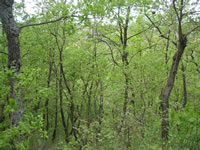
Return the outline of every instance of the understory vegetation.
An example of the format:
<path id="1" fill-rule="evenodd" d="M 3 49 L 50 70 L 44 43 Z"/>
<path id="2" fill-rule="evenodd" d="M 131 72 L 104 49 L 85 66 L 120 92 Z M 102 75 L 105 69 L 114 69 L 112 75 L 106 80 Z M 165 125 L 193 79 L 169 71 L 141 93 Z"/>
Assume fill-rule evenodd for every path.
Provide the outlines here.
<path id="1" fill-rule="evenodd" d="M 137 150 L 200 150 L 200 24 L 200 0 L 165 0 L 161 1 L 151 0 L 81 0 L 77 1 L 55 0 L 43 0 L 33 1 L 36 12 L 30 13 L 25 7 L 29 4 L 25 1 L 1 0 L 0 5 L 0 123 L 0 150 Z"/>

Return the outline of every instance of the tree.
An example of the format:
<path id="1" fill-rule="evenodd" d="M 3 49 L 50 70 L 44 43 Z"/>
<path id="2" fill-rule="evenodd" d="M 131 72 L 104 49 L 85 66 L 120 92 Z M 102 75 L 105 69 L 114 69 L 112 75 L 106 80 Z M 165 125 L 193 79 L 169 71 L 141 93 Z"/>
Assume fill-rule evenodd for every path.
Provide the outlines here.
<path id="1" fill-rule="evenodd" d="M 192 13 L 187 11 L 187 6 L 189 6 L 188 1 L 182 0 L 173 0 L 171 4 L 171 8 L 166 8 L 174 11 L 176 20 L 175 21 L 177 24 L 177 28 L 176 33 L 177 37 L 177 41 L 173 41 L 162 32 L 159 26 L 154 23 L 150 17 L 146 14 L 146 16 L 148 19 L 157 30 L 162 38 L 169 40 L 172 42 L 177 50 L 173 57 L 172 63 L 166 85 L 163 89 L 160 95 L 161 102 L 162 118 L 162 137 L 163 141 L 167 143 L 168 138 L 169 124 L 169 111 L 168 113 L 169 105 L 169 98 L 172 90 L 174 86 L 176 76 L 181 58 L 187 46 L 188 40 L 187 40 L 189 35 L 193 32 L 199 28 L 199 25 L 194 26 L 192 29 L 188 29 L 188 28 L 184 26 L 185 18 L 188 20 L 189 19 L 185 17 L 189 17 L 188 14 Z M 165 149 L 165 143 L 162 148 Z M 184 72 L 184 67 L 183 70 Z"/>
<path id="2" fill-rule="evenodd" d="M 8 68 L 12 70 L 13 71 L 13 75 L 10 79 L 10 98 L 14 99 L 16 102 L 17 106 L 18 106 L 16 111 L 12 113 L 11 114 L 11 125 L 14 126 L 18 125 L 19 123 L 22 119 L 23 108 L 22 105 L 22 98 L 20 93 L 20 89 L 15 89 L 16 80 L 14 76 L 14 74 L 19 74 L 20 72 L 21 63 L 20 52 L 20 44 L 19 39 L 20 29 L 17 24 L 14 18 L 13 13 L 13 8 L 14 0 L 2 0 L 0 3 L 0 16 L 3 26 L 3 28 L 6 34 L 8 42 Z"/>

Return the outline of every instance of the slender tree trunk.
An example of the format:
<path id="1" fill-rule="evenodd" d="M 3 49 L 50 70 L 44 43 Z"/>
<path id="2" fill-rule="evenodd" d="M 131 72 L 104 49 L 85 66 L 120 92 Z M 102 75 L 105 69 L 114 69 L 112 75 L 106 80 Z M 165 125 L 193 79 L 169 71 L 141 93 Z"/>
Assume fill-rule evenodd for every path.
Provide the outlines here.
<path id="1" fill-rule="evenodd" d="M 187 103 L 187 90 L 186 81 L 185 68 L 183 64 L 182 65 L 182 69 L 181 67 L 182 71 L 183 85 L 183 94 L 184 98 L 183 107 L 184 109 Z"/>
<path id="2" fill-rule="evenodd" d="M 167 77 L 169 73 L 168 63 L 169 59 L 168 53 L 170 42 L 170 32 L 169 30 L 168 37 L 166 45 L 165 57 L 166 71 L 167 69 L 166 73 Z"/>
<path id="3" fill-rule="evenodd" d="M 20 73 L 20 68 L 21 64 L 20 59 L 20 49 L 19 36 L 20 30 L 16 23 L 16 22 L 13 15 L 13 8 L 14 0 L 1 0 L 0 3 L 0 18 L 2 22 L 4 31 L 5 31 L 7 37 L 8 43 L 8 68 L 13 70 L 14 72 L 14 76 L 16 73 L 16 75 Z M 18 106 L 16 111 L 10 114 L 12 115 L 10 116 L 11 122 L 11 126 L 14 126 L 19 124 L 20 120 L 22 120 L 22 113 L 23 109 L 22 104 L 22 99 L 20 89 L 15 89 L 15 86 L 17 82 L 15 78 L 11 76 L 10 81 L 10 98 L 14 99 L 16 102 L 17 106 Z"/>
<path id="4" fill-rule="evenodd" d="M 168 113 L 169 105 L 169 98 L 174 85 L 175 79 L 179 65 L 182 56 L 184 51 L 187 44 L 187 35 L 184 35 L 182 29 L 182 25 L 184 0 L 181 0 L 181 5 L 178 11 L 176 4 L 175 6 L 176 0 L 173 0 L 172 4 L 178 21 L 178 37 L 177 50 L 174 56 L 173 55 L 173 60 L 170 71 L 166 86 L 165 87 L 161 93 L 160 97 L 161 101 L 162 119 L 162 140 L 163 140 L 162 149 L 165 150 L 166 148 L 166 144 L 168 140 L 169 121 Z M 179 10 L 179 14 L 178 12 Z"/>
<path id="5" fill-rule="evenodd" d="M 46 112 L 47 113 L 43 115 L 46 115 L 46 131 L 48 131 L 49 127 L 49 111 L 48 106 L 49 102 L 49 98 L 47 98 L 45 102 Z M 50 62 L 49 65 L 48 77 L 47 84 L 47 88 L 50 88 L 51 79 L 52 69 L 52 62 Z"/>
<path id="6" fill-rule="evenodd" d="M 121 122 L 122 123 L 119 130 L 121 133 L 121 129 L 123 126 L 123 124 L 125 120 L 127 111 L 128 99 L 129 99 L 128 95 L 129 85 L 129 78 L 127 72 L 127 71 L 129 64 L 128 57 L 128 53 L 126 49 L 127 48 L 128 36 L 129 19 L 130 11 L 130 6 L 128 6 L 127 10 L 126 21 L 125 19 L 125 24 L 123 25 L 119 22 L 120 33 L 121 41 L 122 46 L 123 46 L 121 58 L 122 58 L 122 62 L 124 66 L 124 69 L 123 74 L 125 79 L 124 96 L 124 101 L 123 110 L 123 114 Z"/>
<path id="7" fill-rule="evenodd" d="M 59 65 L 60 65 L 60 69 L 59 84 L 59 90 L 60 104 L 60 111 L 63 125 L 65 134 L 66 138 L 65 136 L 65 140 L 68 144 L 69 141 L 68 136 L 69 138 L 68 129 L 68 128 L 65 121 L 65 117 L 63 107 L 63 93 L 62 78 L 63 78 L 62 71 L 62 62 L 63 64 L 62 59 L 62 51 L 60 51 L 60 57 L 59 55 L 60 60 Z"/>
<path id="8" fill-rule="evenodd" d="M 128 87 L 129 89 L 128 84 L 129 82 L 127 73 L 124 72 L 125 82 L 124 96 L 124 100 L 123 113 L 124 118 L 125 117 L 127 112 L 128 96 Z"/>
<path id="9" fill-rule="evenodd" d="M 99 109 L 99 124 L 101 125 L 103 117 L 104 117 L 104 109 L 103 105 L 104 107 L 103 103 L 104 99 L 104 96 L 103 91 L 104 93 L 103 81 L 99 81 L 100 83 L 100 91 L 101 89 L 100 96 Z"/>
<path id="10" fill-rule="evenodd" d="M 75 122 L 76 122 L 75 115 L 75 108 L 73 100 L 72 89 L 71 91 L 70 85 L 66 77 L 64 71 L 62 63 L 61 66 L 61 73 L 64 80 L 64 83 L 67 89 L 68 93 L 69 94 L 71 103 L 70 108 L 70 112 L 68 113 L 67 128 L 68 129 L 69 127 L 69 117 L 71 121 L 71 130 L 70 132 L 68 131 L 68 136 L 74 134 L 75 139 L 77 139 L 76 135 L 76 131 L 74 130 Z"/>
<path id="11" fill-rule="evenodd" d="M 5 119 L 4 110 L 6 105 L 6 101 L 8 101 L 8 96 L 7 94 L 7 99 L 6 99 L 2 102 L 0 104 L 0 123 L 2 123 Z"/>
<path id="12" fill-rule="evenodd" d="M 53 142 L 55 140 L 57 131 L 58 119 L 58 95 L 57 97 L 58 91 L 58 85 L 57 81 L 58 83 L 57 74 L 56 72 L 56 98 L 55 96 L 56 102 L 56 106 L 55 119 L 55 125 L 52 138 Z"/>
<path id="13" fill-rule="evenodd" d="M 180 38 L 178 45 L 178 49 L 173 58 L 173 60 L 169 76 L 167 82 L 167 83 L 164 89 L 161 93 L 160 97 L 162 102 L 161 101 L 162 117 L 162 137 L 163 141 L 167 141 L 168 139 L 169 121 L 168 113 L 169 105 L 169 97 L 173 88 L 175 80 L 175 78 L 178 68 L 180 60 L 186 46 L 187 41 L 186 38 L 183 37 L 183 34 Z"/>
<path id="14" fill-rule="evenodd" d="M 88 120 L 87 124 L 89 129 L 90 126 L 91 120 L 91 104 L 92 92 L 93 86 L 93 82 L 92 80 L 90 87 L 89 86 L 89 91 L 87 91 L 88 103 L 88 111 L 87 109 L 88 112 L 87 114 Z"/>

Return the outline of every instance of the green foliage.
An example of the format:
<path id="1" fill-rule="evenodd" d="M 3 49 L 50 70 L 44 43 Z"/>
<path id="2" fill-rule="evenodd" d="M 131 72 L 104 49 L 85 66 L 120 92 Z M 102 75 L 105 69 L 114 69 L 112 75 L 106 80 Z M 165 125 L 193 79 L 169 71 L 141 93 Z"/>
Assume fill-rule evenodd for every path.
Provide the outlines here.
<path id="1" fill-rule="evenodd" d="M 174 55 L 178 48 L 172 43 L 177 41 L 177 17 L 173 7 L 168 1 L 136 0 L 81 0 L 77 1 L 53 0 L 38 1 L 37 5 L 39 12 L 30 16 L 24 12 L 24 1 L 15 4 L 16 15 L 22 24 L 39 23 L 57 19 L 63 17 L 60 21 L 22 29 L 20 36 L 21 60 L 21 72 L 17 74 L 11 70 L 6 69 L 8 59 L 6 54 L 0 55 L 0 149 L 5 150 L 15 148 L 21 150 L 33 150 L 38 149 L 47 150 L 76 150 L 80 149 L 93 150 L 160 150 L 162 146 L 161 127 L 162 117 L 160 95 L 167 82 Z M 169 139 L 166 143 L 168 150 L 195 150 L 199 148 L 200 133 L 199 90 L 199 67 L 200 61 L 199 36 L 198 29 L 188 36 L 188 43 L 178 69 L 173 89 L 170 95 L 169 104 Z M 10 98 L 10 78 L 16 79 L 14 90 L 20 88 L 23 101 L 23 120 L 16 126 L 11 126 L 9 115 L 18 109 L 15 99 Z M 184 33 L 196 27 L 195 19 L 199 17 L 189 14 L 199 2 L 187 2 L 184 11 L 184 16 L 182 24 Z M 0 51 L 7 52 L 7 38 L 2 34 L 0 40 Z M 187 106 L 183 109 L 183 104 L 185 99 L 183 81 L 185 75 L 187 98 Z M 150 22 L 145 14 L 151 17 Z M 180 69 L 183 63 L 185 70 Z M 178 0 L 177 11 L 180 4 Z M 125 56 L 128 62 L 124 61 Z M 130 15 L 128 10 L 130 6 Z M 20 93 L 16 93 L 18 97 Z"/>
<path id="2" fill-rule="evenodd" d="M 191 149 L 197 149 L 200 147 L 199 142 L 200 128 L 199 130 L 200 122 L 200 112 L 199 110 L 195 110 L 191 107 L 190 103 L 188 103 L 184 110 L 179 112 L 177 112 L 173 110 L 171 113 L 170 121 L 171 127 L 170 133 L 171 139 L 169 142 L 169 147 L 171 147 L 174 149 L 182 149 L 186 150 Z"/>
<path id="3" fill-rule="evenodd" d="M 0 105 L 2 109 L 0 111 L 0 117 L 4 117 L 4 118 L 0 123 L 0 132 L 1 130 L 0 139 L 0 149 L 4 150 L 5 149 L 13 149 L 14 143 L 16 143 L 15 146 L 17 149 L 24 150 L 28 149 L 29 143 L 29 141 L 33 134 L 39 134 L 42 138 L 45 137 L 46 139 L 47 135 L 46 132 L 42 130 L 43 124 L 43 119 L 41 115 L 34 116 L 31 112 L 26 113 L 26 110 L 23 117 L 23 119 L 19 124 L 19 125 L 15 127 L 9 128 L 9 114 L 15 112 L 17 109 L 17 105 L 15 100 L 11 98 L 10 97 L 7 101 L 7 97 L 9 93 L 9 80 L 11 77 L 13 73 L 10 69 L 8 71 L 0 73 L 1 80 L 0 85 L 2 85 L 0 89 L 0 94 L 1 98 L 0 101 Z M 26 73 L 23 74 L 20 74 L 20 76 L 18 76 L 18 80 L 20 81 L 18 86 L 23 87 L 28 87 L 31 81 L 32 83 L 33 79 L 32 77 L 31 79 L 31 73 L 27 79 L 25 76 Z M 25 139 L 21 142 L 18 142 L 19 138 Z M 34 78 L 35 76 L 37 74 L 34 74 Z M 40 93 L 45 93 L 43 92 L 42 92 Z"/>
<path id="4" fill-rule="evenodd" d="M 15 127 L 9 128 L 3 131 L 2 132 L 0 136 L 0 148 L 3 149 L 11 149 L 13 148 L 13 144 L 11 143 L 16 143 L 16 145 L 17 149 L 24 150 L 28 149 L 30 139 L 35 133 L 40 134 L 41 137 L 45 137 L 46 139 L 46 133 L 42 130 L 43 122 L 42 116 L 40 116 L 34 117 L 32 113 L 31 113 L 24 115 L 24 117 L 23 121 L 21 121 L 17 127 Z M 21 141 L 23 142 L 16 141 L 20 139 L 18 138 L 22 138 L 26 140 Z"/>

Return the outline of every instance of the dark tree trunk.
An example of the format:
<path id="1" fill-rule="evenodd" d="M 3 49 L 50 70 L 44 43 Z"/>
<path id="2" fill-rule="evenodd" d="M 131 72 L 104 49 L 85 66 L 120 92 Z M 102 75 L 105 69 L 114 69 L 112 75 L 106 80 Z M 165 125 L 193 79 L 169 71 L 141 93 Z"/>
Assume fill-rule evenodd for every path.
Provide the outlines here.
<path id="1" fill-rule="evenodd" d="M 166 86 L 165 87 L 162 91 L 160 96 L 161 102 L 162 117 L 161 130 L 163 143 L 162 145 L 162 149 L 165 150 L 166 148 L 166 144 L 168 140 L 169 121 L 168 111 L 169 107 L 169 98 L 174 85 L 175 79 L 179 65 L 182 56 L 184 51 L 187 44 L 187 36 L 189 33 L 186 35 L 183 34 L 182 27 L 183 12 L 184 0 L 181 0 L 181 6 L 178 11 L 176 4 L 174 3 L 177 3 L 176 0 L 173 0 L 172 4 L 178 21 L 178 40 L 176 46 L 177 44 L 177 50 L 173 57 L 173 60 L 170 71 Z"/>
<path id="2" fill-rule="evenodd" d="M 126 49 L 127 48 L 128 36 L 129 19 L 130 11 L 130 6 L 128 6 L 127 10 L 126 19 L 124 25 L 121 24 L 119 20 L 120 35 L 122 48 L 122 52 L 121 57 L 124 68 L 123 74 L 124 76 L 125 81 L 124 86 L 125 84 L 124 91 L 124 99 L 123 110 L 123 114 L 121 122 L 121 125 L 119 129 L 119 132 L 121 132 L 121 130 L 125 121 L 126 116 L 127 112 L 127 107 L 129 100 L 128 94 L 129 88 L 129 77 L 127 71 L 129 64 L 128 57 L 128 53 Z"/>
<path id="3" fill-rule="evenodd" d="M 93 86 L 93 82 L 92 80 L 90 87 L 89 86 L 89 91 L 87 91 L 88 103 L 88 111 L 87 109 L 88 113 L 87 111 L 88 123 L 87 121 L 88 129 L 90 127 L 91 119 L 92 119 L 91 116 L 91 104 L 92 92 Z"/>
<path id="4" fill-rule="evenodd" d="M 55 96 L 56 102 L 56 106 L 55 119 L 55 127 L 54 128 L 52 140 L 54 141 L 56 137 L 57 130 L 58 120 L 58 94 L 57 96 L 58 92 L 58 84 L 57 80 L 58 82 L 57 75 L 57 71 L 56 74 L 56 98 Z"/>
<path id="5" fill-rule="evenodd" d="M 8 94 L 7 97 L 4 101 L 0 103 L 0 123 L 2 123 L 5 119 L 6 118 L 4 114 L 5 107 L 6 105 L 6 101 L 8 101 Z M 1 133 L 1 129 L 0 131 Z"/>
<path id="6" fill-rule="evenodd" d="M 70 97 L 71 102 L 70 107 L 70 112 L 68 114 L 67 129 L 69 126 L 69 117 L 71 121 L 71 125 L 72 127 L 71 132 L 67 132 L 70 133 L 70 136 L 73 132 L 75 136 L 75 134 L 74 125 L 76 121 L 75 118 L 75 113 L 74 115 L 75 111 L 75 108 L 73 100 L 72 89 L 71 91 L 70 85 L 66 77 L 64 71 L 62 63 L 61 66 L 61 73 L 63 77 L 65 86 L 66 86 L 68 93 Z"/>
<path id="7" fill-rule="evenodd" d="M 47 98 L 45 102 L 46 112 L 46 131 L 48 131 L 49 127 L 49 111 L 48 106 L 49 102 L 49 98 Z M 52 62 L 49 62 L 49 66 L 48 77 L 47 84 L 47 88 L 50 88 L 51 79 L 52 69 Z"/>
<path id="8" fill-rule="evenodd" d="M 8 43 L 8 68 L 13 70 L 15 74 L 19 74 L 20 72 L 20 65 L 21 67 L 20 58 L 20 51 L 19 36 L 20 30 L 16 23 L 16 22 L 13 15 L 13 8 L 14 0 L 1 0 L 0 3 L 0 18 L 2 22 L 4 31 L 5 31 L 7 37 Z M 21 94 L 17 95 L 17 93 L 20 93 L 20 89 L 15 89 L 16 79 L 13 77 L 11 77 L 10 80 L 10 98 L 14 99 L 16 102 L 17 106 L 18 106 L 16 111 L 12 113 L 10 118 L 11 120 L 11 125 L 13 126 L 18 125 L 18 124 L 22 118 L 22 111 L 23 111 Z"/>
<path id="9" fill-rule="evenodd" d="M 99 113 L 98 120 L 100 125 L 101 125 L 103 117 L 104 117 L 104 109 L 103 105 L 104 107 L 103 103 L 104 99 L 104 96 L 103 91 L 104 93 L 103 81 L 99 81 L 100 83 L 100 96 L 99 100 L 100 98 L 99 107 Z"/>
<path id="10" fill-rule="evenodd" d="M 175 80 L 175 78 L 178 68 L 180 60 L 186 46 L 187 41 L 185 37 L 182 35 L 180 35 L 178 43 L 178 49 L 174 56 L 173 55 L 173 60 L 169 76 L 167 82 L 167 83 L 164 89 L 161 93 L 160 97 L 162 102 L 161 101 L 162 117 L 162 139 L 165 141 L 169 140 L 168 139 L 169 121 L 168 113 L 169 105 L 169 97 L 173 88 Z"/>
<path id="11" fill-rule="evenodd" d="M 60 51 L 60 57 L 59 55 L 60 59 L 60 63 L 59 61 L 60 69 L 59 84 L 59 90 L 60 104 L 60 111 L 63 125 L 66 138 L 65 136 L 65 140 L 67 144 L 69 141 L 68 136 L 69 138 L 68 127 L 68 123 L 67 121 L 67 125 L 65 121 L 65 116 L 63 108 L 63 92 L 62 77 L 63 79 L 62 70 L 62 62 L 63 64 L 62 59 L 62 51 Z"/>
<path id="12" fill-rule="evenodd" d="M 183 83 L 183 94 L 184 98 L 183 107 L 184 109 L 187 103 L 187 90 L 186 81 L 185 68 L 183 64 L 182 65 L 182 69 L 181 67 L 182 71 L 183 75 L 182 73 Z"/>
<path id="13" fill-rule="evenodd" d="M 123 114 L 125 118 L 127 110 L 128 98 L 128 92 L 129 86 L 128 88 L 129 81 L 127 73 L 124 72 L 125 82 L 124 96 L 124 101 L 123 112 L 125 114 Z"/>

